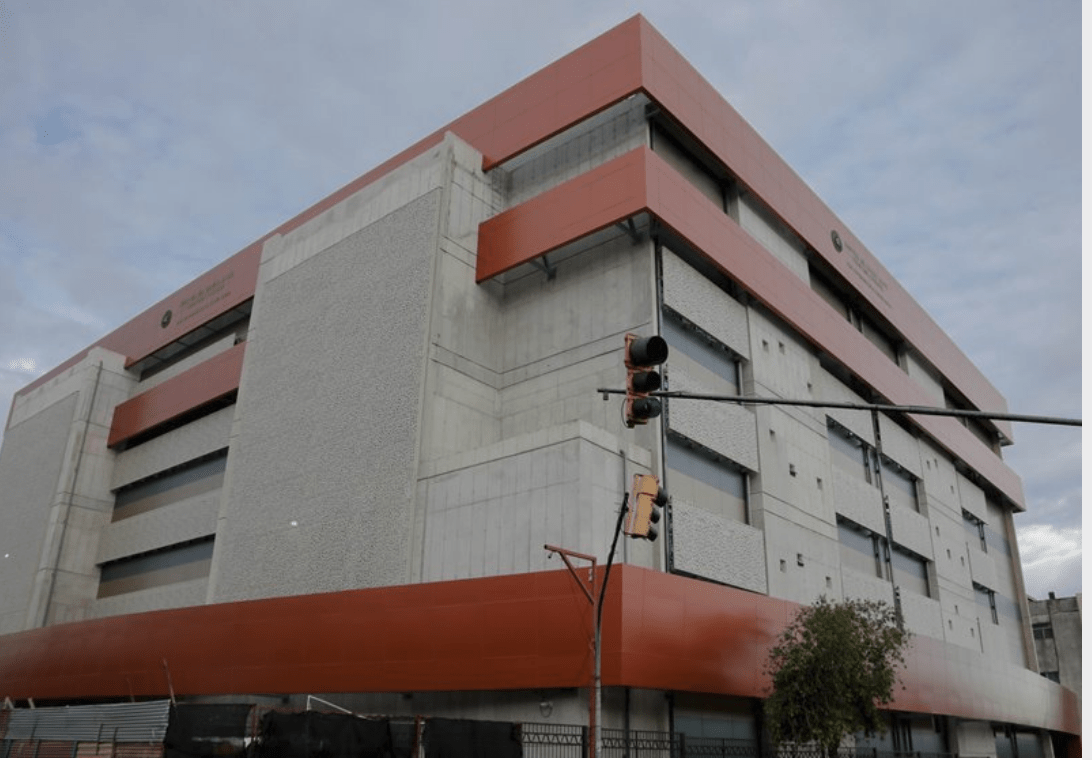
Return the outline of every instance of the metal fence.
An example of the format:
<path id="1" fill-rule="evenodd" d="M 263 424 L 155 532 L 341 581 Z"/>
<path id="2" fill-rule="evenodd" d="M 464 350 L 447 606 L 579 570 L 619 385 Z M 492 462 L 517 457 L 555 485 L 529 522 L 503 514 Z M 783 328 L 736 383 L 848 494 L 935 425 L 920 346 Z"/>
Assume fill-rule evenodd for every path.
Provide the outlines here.
<path id="1" fill-rule="evenodd" d="M 601 730 L 601 757 L 608 758 L 634 757 L 639 758 L 684 757 L 716 758 L 723 757 L 755 757 L 759 748 L 751 742 L 723 739 L 696 738 L 662 731 L 632 730 L 606 728 Z M 523 723 L 520 727 L 520 740 L 524 757 L 553 758 L 588 757 L 588 733 L 586 725 Z"/>
<path id="2" fill-rule="evenodd" d="M 745 740 L 699 737 L 661 731 L 631 730 L 605 728 L 601 730 L 601 757 L 608 758 L 634 757 L 639 758 L 681 757 L 704 758 L 739 758 L 760 756 L 760 747 L 753 742 Z M 522 723 L 519 727 L 519 739 L 524 757 L 545 758 L 576 758 L 589 756 L 587 726 L 566 724 Z M 854 748 L 842 748 L 837 757 L 851 758 L 902 757 L 952 757 L 944 754 L 913 752 L 900 752 L 863 746 Z M 782 747 L 779 757 L 824 757 L 822 751 L 813 746 Z"/>

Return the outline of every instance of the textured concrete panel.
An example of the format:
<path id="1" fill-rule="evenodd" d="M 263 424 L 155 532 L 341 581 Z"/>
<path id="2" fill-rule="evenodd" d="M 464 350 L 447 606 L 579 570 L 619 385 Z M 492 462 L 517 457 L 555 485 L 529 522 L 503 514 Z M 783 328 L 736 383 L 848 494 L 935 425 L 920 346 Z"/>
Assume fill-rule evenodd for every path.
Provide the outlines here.
<path id="1" fill-rule="evenodd" d="M 418 409 L 424 359 L 427 302 L 435 253 L 440 191 L 431 191 L 318 254 L 307 256 L 272 280 L 264 276 L 257 293 L 228 469 L 210 591 L 213 600 L 222 601 L 401 583 L 405 581 L 416 456 Z"/>
<path id="2" fill-rule="evenodd" d="M 668 423 L 671 429 L 723 455 L 734 462 L 752 471 L 758 471 L 758 450 L 755 417 L 751 411 L 739 405 L 687 400 L 677 400 L 669 404 Z M 698 393 L 708 392 L 705 387 L 686 372 L 684 363 L 676 361 L 670 368 L 671 390 L 687 390 Z"/>
<path id="3" fill-rule="evenodd" d="M 678 312 L 746 359 L 751 355 L 749 339 L 746 307 L 723 291 L 665 247 L 663 253 L 663 303 Z"/>
<path id="4" fill-rule="evenodd" d="M 175 466 L 227 447 L 235 412 L 235 406 L 229 406 L 116 455 L 110 489 L 115 490 L 123 486 Z"/>
<path id="5" fill-rule="evenodd" d="M 726 519 L 684 502 L 674 502 L 672 508 L 672 534 L 675 566 L 678 570 L 719 582 L 763 594 L 767 592 L 764 540 L 762 531 L 742 523 Z"/>
<path id="6" fill-rule="evenodd" d="M 0 559 L 4 580 L 0 587 L 0 635 L 22 630 L 46 534 L 46 528 L 68 446 L 78 396 L 74 392 L 6 430 L 0 457 L 0 481 L 5 485 L 0 491 L 0 513 L 3 517 L 3 528 L 0 532 Z"/>

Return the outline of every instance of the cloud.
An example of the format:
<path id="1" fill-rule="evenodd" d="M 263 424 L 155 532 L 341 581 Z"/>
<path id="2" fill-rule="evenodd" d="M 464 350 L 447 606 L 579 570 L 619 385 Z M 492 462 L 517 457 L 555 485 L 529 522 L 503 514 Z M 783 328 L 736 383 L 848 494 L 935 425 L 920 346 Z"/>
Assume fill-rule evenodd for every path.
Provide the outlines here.
<path id="1" fill-rule="evenodd" d="M 610 0 L 522 3 L 514 14 L 509 0 L 437 1 L 291 3 L 105 1 L 11 4 L 0 60 L 0 398 L 1 408 L 18 388 L 295 214 L 441 126 L 638 11 L 644 14 L 834 210 L 1021 413 L 1078 417 L 1081 398 L 1081 5 L 935 0 L 729 3 Z M 1081 530 L 1081 446 L 1071 431 L 1020 424 L 1004 459 L 1025 479 L 1028 511 L 1016 521 Z"/>
<path id="2" fill-rule="evenodd" d="M 1060 596 L 1071 596 L 1082 589 L 1082 540 L 1080 528 L 1059 528 L 1046 524 L 1030 524 L 1018 528 L 1017 533 L 1027 593 L 1034 598 L 1045 599 L 1051 590 Z"/>

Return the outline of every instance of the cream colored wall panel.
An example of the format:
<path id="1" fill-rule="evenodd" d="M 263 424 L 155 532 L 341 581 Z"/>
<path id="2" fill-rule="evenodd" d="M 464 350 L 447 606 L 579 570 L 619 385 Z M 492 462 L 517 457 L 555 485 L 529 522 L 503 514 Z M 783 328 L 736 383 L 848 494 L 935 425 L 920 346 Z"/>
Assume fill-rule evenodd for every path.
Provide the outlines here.
<path id="1" fill-rule="evenodd" d="M 666 306 L 671 307 L 743 357 L 748 359 L 751 354 L 748 331 L 746 307 L 726 293 L 665 247 L 663 251 L 663 299 Z"/>
<path id="2" fill-rule="evenodd" d="M 672 507 L 672 538 L 675 566 L 679 570 L 722 583 L 764 594 L 767 590 L 763 532 L 745 524 L 720 517 L 692 504 L 675 500 Z"/>
<path id="3" fill-rule="evenodd" d="M 758 471 L 758 452 L 754 414 L 740 405 L 688 400 L 669 401 L 668 422 L 671 429 L 705 446 L 752 471 Z M 680 388 L 704 393 L 703 387 L 684 370 L 684 363 L 676 362 L 671 368 L 672 389 Z"/>

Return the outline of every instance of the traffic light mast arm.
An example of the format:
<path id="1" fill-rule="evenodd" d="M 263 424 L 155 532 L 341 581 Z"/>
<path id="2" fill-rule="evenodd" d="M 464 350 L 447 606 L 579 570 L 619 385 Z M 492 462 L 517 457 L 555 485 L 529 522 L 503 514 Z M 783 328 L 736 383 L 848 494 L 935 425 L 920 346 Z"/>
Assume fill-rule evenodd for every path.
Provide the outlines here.
<path id="1" fill-rule="evenodd" d="M 729 403 L 836 408 L 934 416 L 944 416 L 1072 426 L 1082 427 L 1081 419 L 1031 415 L 1012 414 L 1007 412 L 991 412 L 908 405 L 889 405 L 817 400 L 800 400 L 771 397 L 752 397 L 694 393 L 683 391 L 656 391 L 645 394 L 654 397 L 674 399 L 715 401 Z M 598 388 L 597 392 L 603 394 L 604 399 L 611 394 L 627 394 L 625 389 Z"/>

